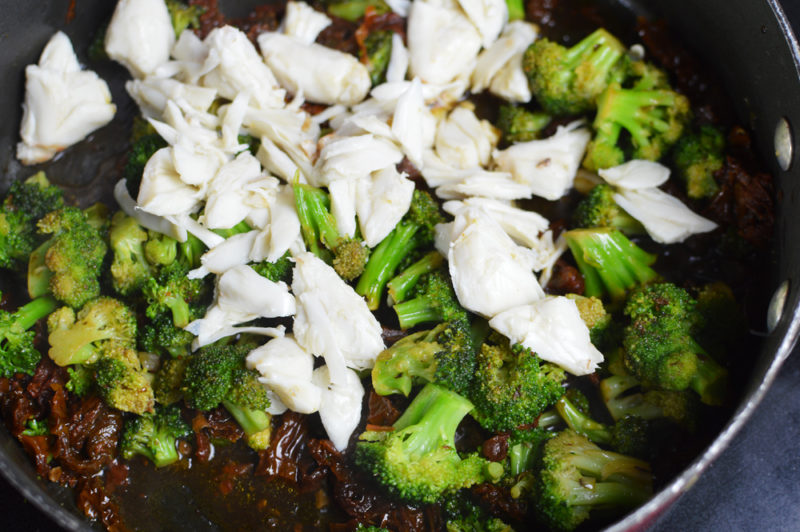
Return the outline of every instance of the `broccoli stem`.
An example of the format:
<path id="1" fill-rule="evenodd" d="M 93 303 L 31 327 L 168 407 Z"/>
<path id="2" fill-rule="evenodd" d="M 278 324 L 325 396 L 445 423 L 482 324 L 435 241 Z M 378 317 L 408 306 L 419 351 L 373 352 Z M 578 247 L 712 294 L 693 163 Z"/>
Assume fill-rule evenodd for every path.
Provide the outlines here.
<path id="1" fill-rule="evenodd" d="M 635 507 L 645 502 L 650 498 L 650 494 L 646 491 L 637 486 L 619 482 L 612 482 L 603 481 L 594 483 L 591 489 L 588 489 L 583 486 L 570 490 L 566 500 L 567 504 L 573 505 L 592 506 L 629 507 Z"/>
<path id="2" fill-rule="evenodd" d="M 52 276 L 52 272 L 47 267 L 45 263 L 46 253 L 54 243 L 52 239 L 49 239 L 32 252 L 29 258 L 27 281 L 28 295 L 33 299 L 41 297 L 50 292 L 50 280 Z"/>
<path id="3" fill-rule="evenodd" d="M 410 456 L 420 456 L 437 449 L 443 444 L 455 447 L 454 437 L 456 430 L 461 421 L 473 408 L 472 402 L 456 393 L 434 384 L 428 384 L 420 392 L 393 426 L 397 430 L 402 430 L 413 425 L 419 425 L 421 429 L 410 433 L 404 441 L 404 448 Z"/>
<path id="4" fill-rule="evenodd" d="M 508 451 L 509 469 L 509 476 L 516 476 L 532 467 L 537 451 L 533 445 L 528 443 L 518 443 L 511 446 Z"/>
<path id="5" fill-rule="evenodd" d="M 525 9 L 524 5 L 523 0 L 506 0 L 508 11 L 508 21 L 523 20 L 525 17 Z"/>
<path id="6" fill-rule="evenodd" d="M 649 145 L 652 131 L 663 133 L 669 130 L 671 126 L 668 121 L 660 118 L 654 110 L 660 107 L 670 107 L 676 104 L 676 94 L 668 90 L 630 90 L 622 89 L 617 85 L 613 85 L 602 95 L 598 105 L 599 112 L 595 120 L 595 126 L 603 133 L 604 139 L 615 145 L 621 132 L 621 128 L 625 128 L 630 134 L 635 145 L 640 147 Z"/>
<path id="7" fill-rule="evenodd" d="M 168 430 L 162 428 L 162 430 L 158 431 L 150 442 L 151 446 L 150 453 L 153 462 L 156 467 L 162 467 L 171 464 L 179 459 L 176 447 L 176 439 L 170 434 Z"/>
<path id="8" fill-rule="evenodd" d="M 187 326 L 191 320 L 191 310 L 188 303 L 183 298 L 176 295 L 175 297 L 171 297 L 166 300 L 165 304 L 171 311 L 174 325 L 179 328 L 182 328 Z"/>
<path id="9" fill-rule="evenodd" d="M 384 240 L 380 242 L 371 255 L 356 286 L 356 292 L 366 298 L 370 310 L 376 310 L 380 304 L 381 295 L 385 286 L 405 256 L 416 248 L 419 243 L 413 238 L 421 226 L 412 222 L 398 224 Z"/>
<path id="10" fill-rule="evenodd" d="M 229 238 L 234 235 L 246 233 L 252 230 L 252 228 L 246 221 L 242 221 L 230 228 L 217 229 L 213 229 L 212 231 L 225 239 Z"/>
<path id="11" fill-rule="evenodd" d="M 33 326 L 37 321 L 53 312 L 58 305 L 57 301 L 51 296 L 44 296 L 29 302 L 21 307 L 14 313 L 15 319 L 15 326 L 23 330 L 27 330 Z"/>
<path id="12" fill-rule="evenodd" d="M 394 302 L 404 302 L 409 292 L 414 286 L 422 275 L 429 273 L 439 268 L 443 261 L 441 254 L 436 251 L 431 251 L 391 280 L 387 284 L 389 294 Z"/>
<path id="13" fill-rule="evenodd" d="M 271 424 L 271 417 L 267 412 L 260 410 L 249 409 L 234 403 L 228 400 L 223 400 L 222 404 L 234 418 L 244 431 L 246 435 L 251 436 L 269 428 Z"/>
<path id="14" fill-rule="evenodd" d="M 424 296 L 419 296 L 410 300 L 395 305 L 394 309 L 397 315 L 401 329 L 406 330 L 420 323 L 435 321 L 443 321 L 443 316 L 439 309 L 435 307 L 430 297 Z"/>
<path id="15" fill-rule="evenodd" d="M 718 406 L 723 404 L 726 396 L 727 382 L 727 371 L 721 366 L 707 356 L 698 355 L 697 360 L 697 369 L 689 386 L 699 395 L 702 402 L 709 405 Z"/>
<path id="16" fill-rule="evenodd" d="M 607 426 L 595 421 L 579 410 L 566 396 L 562 396 L 555 405 L 558 412 L 570 428 L 576 432 L 585 436 L 595 443 L 604 444 L 609 444 L 613 438 Z"/>

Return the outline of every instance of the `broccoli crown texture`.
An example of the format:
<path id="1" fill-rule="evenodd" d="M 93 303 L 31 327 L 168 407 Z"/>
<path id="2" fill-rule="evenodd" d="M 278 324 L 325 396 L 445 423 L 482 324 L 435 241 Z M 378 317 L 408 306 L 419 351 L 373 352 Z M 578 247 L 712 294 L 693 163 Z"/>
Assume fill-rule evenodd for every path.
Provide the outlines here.
<path id="1" fill-rule="evenodd" d="M 128 295 L 139 289 L 151 275 L 151 268 L 146 256 L 144 246 L 148 238 L 147 232 L 142 228 L 134 218 L 127 216 L 123 211 L 119 211 L 112 217 L 109 237 L 111 250 L 113 254 L 113 258 L 110 269 L 114 289 L 121 295 Z"/>
<path id="2" fill-rule="evenodd" d="M 518 345 L 511 346 L 508 339 L 494 332 L 480 348 L 476 356 L 477 362 L 475 374 L 469 395 L 475 406 L 473 415 L 484 428 L 493 431 L 502 431 L 533 423 L 539 414 L 556 401 L 564 392 L 562 384 L 566 376 L 562 369 L 552 364 L 543 362 L 531 351 Z"/>
<path id="3" fill-rule="evenodd" d="M 177 260 L 160 268 L 155 275 L 147 279 L 143 286 L 143 293 L 147 302 L 146 315 L 151 319 L 166 312 L 172 315 L 173 322 L 176 327 L 185 327 L 194 319 L 198 318 L 198 310 L 202 315 L 202 310 L 196 306 L 205 301 L 210 292 L 209 286 L 204 279 L 191 279 L 187 276 L 188 270 L 182 261 Z"/>
<path id="4" fill-rule="evenodd" d="M 143 456 L 154 463 L 157 468 L 169 465 L 177 461 L 179 457 L 176 446 L 177 440 L 191 435 L 191 427 L 182 419 L 180 409 L 175 405 L 170 406 L 158 406 L 153 413 L 146 413 L 126 420 L 120 444 L 120 451 L 124 459 L 130 460 L 137 455 Z"/>
<path id="5" fill-rule="evenodd" d="M 473 407 L 466 398 L 430 382 L 420 392 L 393 426 L 392 431 L 368 431 L 362 434 L 356 448 L 356 464 L 371 474 L 392 493 L 408 501 L 424 503 L 436 502 L 442 495 L 483 481 L 486 477 L 487 461 L 474 454 L 461 458 L 455 447 L 455 432 L 460 422 Z"/>
<path id="6" fill-rule="evenodd" d="M 683 135 L 674 146 L 673 159 L 679 177 L 685 182 L 687 196 L 694 199 L 714 197 L 720 190 L 719 186 L 713 175 L 723 167 L 725 142 L 724 136 L 720 130 L 712 126 L 701 126 L 698 131 Z"/>
<path id="7" fill-rule="evenodd" d="M 556 530 L 572 530 L 588 518 L 594 509 L 617 513 L 638 506 L 647 500 L 652 494 L 652 477 L 648 463 L 635 458 L 601 449 L 585 437 L 567 429 L 545 443 L 540 474 L 534 503 L 538 516 L 546 525 Z"/>
<path id="8" fill-rule="evenodd" d="M 292 273 L 294 264 L 291 260 L 288 250 L 281 258 L 274 262 L 265 261 L 251 265 L 256 272 L 273 282 L 284 282 L 290 285 L 292 278 Z"/>
<path id="9" fill-rule="evenodd" d="M 183 396 L 181 390 L 181 386 L 184 379 L 188 358 L 183 357 L 181 358 L 167 359 L 163 361 L 161 366 L 155 375 L 153 382 L 153 388 L 155 401 L 160 404 L 165 405 L 174 403 L 180 400 Z"/>
<path id="10" fill-rule="evenodd" d="M 18 373 L 33 375 L 41 356 L 35 346 L 35 332 L 30 330 L 38 320 L 42 319 L 54 310 L 57 304 L 51 296 L 44 296 L 28 303 L 18 309 L 13 314 L 0 309 L 0 376 L 8 378 Z"/>
<path id="11" fill-rule="evenodd" d="M 154 404 L 154 392 L 146 371 L 142 366 L 137 351 L 113 341 L 106 344 L 102 356 L 94 365 L 95 381 L 101 396 L 107 404 L 122 411 L 142 414 L 153 410 Z"/>
<path id="12" fill-rule="evenodd" d="M 468 321 L 468 313 L 459 303 L 455 293 L 449 273 L 446 269 L 441 268 L 421 276 L 418 281 L 411 289 L 409 294 L 411 298 L 393 305 L 401 328 L 405 330 L 421 323 L 451 321 Z"/>
<path id="13" fill-rule="evenodd" d="M 510 104 L 504 104 L 500 106 L 498 113 L 497 126 L 501 131 L 503 140 L 508 143 L 526 142 L 540 138 L 541 131 L 549 124 L 552 118 L 550 115 L 544 112 L 534 112 L 529 110 L 524 107 Z"/>
<path id="14" fill-rule="evenodd" d="M 658 274 L 650 267 L 657 257 L 644 251 L 633 243 L 618 230 L 606 228 L 596 228 L 594 229 L 577 229 L 566 232 L 564 236 L 585 282 L 585 295 L 589 297 L 601 297 L 608 294 L 613 302 L 623 300 L 629 290 L 640 284 L 648 283 L 658 278 Z"/>
<path id="15" fill-rule="evenodd" d="M 573 214 L 572 224 L 576 228 L 596 228 L 600 227 L 614 229 L 629 235 L 643 234 L 645 232 L 642 224 L 632 217 L 618 205 L 614 199 L 615 189 L 608 184 L 603 183 L 594 187 L 578 204 Z"/>
<path id="16" fill-rule="evenodd" d="M 696 309 L 696 302 L 687 291 L 671 283 L 660 283 L 647 286 L 633 292 L 628 299 L 623 311 L 631 320 L 624 330 L 623 344 L 624 348 L 624 361 L 627 368 L 646 385 L 667 390 L 681 391 L 690 388 L 698 393 L 702 402 L 714 405 L 724 402 L 727 375 L 727 371 L 708 356 L 692 335 L 703 327 L 703 319 Z"/>
<path id="17" fill-rule="evenodd" d="M 171 315 L 162 313 L 151 319 L 146 320 L 143 325 L 138 331 L 137 341 L 139 349 L 146 352 L 162 355 L 168 355 L 173 358 L 185 356 L 191 353 L 191 344 L 196 336 L 185 330 L 175 326 Z M 191 313 L 198 316 L 202 310 L 198 308 Z"/>
<path id="18" fill-rule="evenodd" d="M 531 89 L 537 100 L 546 112 L 555 115 L 573 115 L 585 113 L 594 109 L 596 101 L 611 81 L 618 79 L 621 74 L 618 64 L 625 53 L 625 48 L 614 36 L 601 27 L 569 49 L 545 38 L 536 41 L 527 49 L 523 57 L 523 69 L 528 78 Z"/>
<path id="19" fill-rule="evenodd" d="M 425 382 L 434 382 L 458 393 L 463 394 L 467 392 L 475 369 L 475 347 L 472 341 L 470 328 L 465 321 L 443 322 L 431 330 L 417 332 L 401 339 L 378 355 L 372 371 L 372 383 L 377 394 L 384 395 L 399 393 L 408 396 L 414 384 Z"/>

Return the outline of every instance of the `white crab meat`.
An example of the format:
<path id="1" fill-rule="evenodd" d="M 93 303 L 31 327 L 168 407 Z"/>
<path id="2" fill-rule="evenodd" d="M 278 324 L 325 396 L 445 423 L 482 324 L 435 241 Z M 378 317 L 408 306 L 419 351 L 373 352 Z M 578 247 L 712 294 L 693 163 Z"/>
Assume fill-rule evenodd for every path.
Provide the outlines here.
<path id="1" fill-rule="evenodd" d="M 374 247 L 382 241 L 394 228 L 398 224 L 410 207 L 415 187 L 414 183 L 398 172 L 394 166 L 389 167 L 375 172 L 368 178 L 359 180 L 357 184 L 356 209 L 362 235 L 367 246 Z"/>
<path id="2" fill-rule="evenodd" d="M 248 369 L 254 369 L 260 373 L 259 381 L 269 387 L 279 398 L 281 402 L 292 411 L 305 414 L 316 412 L 320 408 L 322 391 L 312 380 L 314 365 L 314 357 L 302 349 L 290 334 L 283 337 L 275 338 L 250 352 L 246 361 Z"/>
<path id="3" fill-rule="evenodd" d="M 299 2 L 291 1 L 286 4 L 286 12 L 282 24 L 282 30 L 284 34 L 295 38 L 306 44 L 310 44 L 314 42 L 321 31 L 331 24 L 332 20 L 325 14 L 314 9 L 305 2 Z"/>
<path id="4" fill-rule="evenodd" d="M 125 66 L 134 78 L 142 78 L 154 72 L 156 68 L 165 63 L 175 42 L 175 34 L 169 12 L 163 0 L 119 0 L 106 31 L 105 50 L 109 57 Z"/>
<path id="5" fill-rule="evenodd" d="M 174 165 L 173 161 L 172 148 L 162 148 L 151 156 L 144 168 L 137 201 L 140 208 L 149 213 L 160 216 L 176 215 L 190 213 L 196 210 L 199 206 L 204 193 L 196 187 L 183 182 Z"/>
<path id="6" fill-rule="evenodd" d="M 693 212 L 677 198 L 657 188 L 646 188 L 634 190 L 622 189 L 613 196 L 618 205 L 634 218 L 641 222 L 645 229 L 654 241 L 664 244 L 678 243 L 695 234 L 710 232 L 717 228 L 717 224 Z"/>
<path id="7" fill-rule="evenodd" d="M 483 48 L 488 48 L 496 41 L 507 21 L 508 17 L 508 8 L 505 0 L 458 0 L 459 4 L 471 22 L 475 25 L 481 36 Z"/>
<path id="8" fill-rule="evenodd" d="M 522 57 L 525 51 L 536 38 L 537 30 L 535 25 L 521 21 L 515 21 L 508 24 L 499 39 L 481 53 L 478 57 L 477 63 L 472 74 L 472 91 L 478 93 L 488 88 L 494 94 L 512 102 L 528 102 L 531 98 L 531 94 L 527 79 L 522 69 Z"/>
<path id="9" fill-rule="evenodd" d="M 17 156 L 25 165 L 41 163 L 51 159 L 59 152 L 80 141 L 94 131 L 110 122 L 116 111 L 107 84 L 92 71 L 81 69 L 69 39 L 63 32 L 57 32 L 51 38 L 42 53 L 38 64 L 26 66 L 25 99 L 23 105 L 23 115 L 20 127 L 21 142 L 17 144 Z"/>
<path id="10" fill-rule="evenodd" d="M 467 169 L 488 165 L 492 151 L 498 143 L 500 137 L 498 131 L 486 120 L 479 120 L 470 106 L 462 104 L 449 113 L 447 117 L 439 123 L 436 131 L 435 144 L 436 153 L 441 161 L 448 166 L 460 169 Z"/>
<path id="11" fill-rule="evenodd" d="M 313 381 L 321 390 L 321 400 L 319 410 L 320 419 L 327 434 L 337 450 L 343 451 L 347 448 L 350 438 L 360 421 L 364 390 L 358 375 L 351 369 L 345 369 L 343 382 L 334 380 L 328 366 L 321 366 L 314 371 Z"/>

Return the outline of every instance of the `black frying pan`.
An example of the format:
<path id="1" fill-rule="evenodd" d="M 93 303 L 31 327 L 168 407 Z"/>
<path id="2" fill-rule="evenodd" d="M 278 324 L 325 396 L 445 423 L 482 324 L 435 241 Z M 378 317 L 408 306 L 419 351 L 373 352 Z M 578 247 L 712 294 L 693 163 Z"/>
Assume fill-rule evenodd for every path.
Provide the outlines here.
<path id="1" fill-rule="evenodd" d="M 737 499 L 728 495 L 741 492 L 728 483 L 741 482 L 751 486 L 770 485 L 766 492 L 753 492 L 754 499 L 741 502 L 770 509 L 769 491 L 791 502 L 798 500 L 782 491 L 800 479 L 798 460 L 785 464 L 780 460 L 796 456 L 790 450 L 779 456 L 757 456 L 759 440 L 769 445 L 788 441 L 788 434 L 798 434 L 796 426 L 773 426 L 788 417 L 773 403 L 762 406 L 757 420 L 747 421 L 777 376 L 783 360 L 790 354 L 800 330 L 800 316 L 793 320 L 800 303 L 798 276 L 800 266 L 800 222 L 794 215 L 800 200 L 800 169 L 791 156 L 798 148 L 791 129 L 800 123 L 800 80 L 798 74 L 800 51 L 777 0 L 689 0 L 655 3 L 620 0 L 616 3 L 635 11 L 664 16 L 702 58 L 717 69 L 734 104 L 739 119 L 755 133 L 756 149 L 768 168 L 776 177 L 779 205 L 774 267 L 768 273 L 774 293 L 769 332 L 765 324 L 765 338 L 761 353 L 757 353 L 751 380 L 741 394 L 742 400 L 723 432 L 685 471 L 644 506 L 611 528 L 617 530 L 645 529 L 698 479 L 747 422 L 751 426 L 744 432 L 751 443 L 737 441 L 723 463 L 736 468 L 734 456 L 750 461 L 747 471 L 760 478 L 741 478 L 740 470 L 711 469 L 699 488 L 658 528 L 666 530 L 692 523 L 716 529 L 723 528 L 727 517 L 714 515 Z M 75 18 L 68 23 L 68 1 L 28 1 L 0 0 L 0 51 L 0 82 L 3 96 L 0 129 L 0 188 L 5 189 L 11 180 L 32 173 L 13 159 L 21 112 L 24 66 L 37 60 L 42 48 L 54 31 L 62 29 L 70 36 L 80 57 L 85 58 L 87 45 L 97 27 L 110 16 L 116 2 L 109 0 L 75 0 Z M 126 74 L 122 68 L 108 63 L 96 69 L 111 85 L 114 101 L 119 106 L 118 119 L 94 135 L 94 141 L 81 145 L 51 165 L 49 175 L 59 177 L 69 199 L 84 205 L 105 198 L 116 177 L 115 169 L 134 107 L 121 88 Z M 72 530 L 88 529 L 86 522 L 77 515 L 72 493 L 38 479 L 23 450 L 4 430 L 0 430 L 0 469 L 12 485 L 62 527 Z M 792 399 L 792 385 L 799 382 L 800 365 L 795 361 L 770 395 L 775 400 L 788 399 L 788 409 L 800 421 L 800 401 Z M 796 525 L 797 506 L 779 510 L 774 527 Z M 231 11 L 245 11 L 257 1 L 220 2 Z M 756 529 L 767 523 L 751 520 L 730 524 L 731 528 Z M 2 519 L 15 521 L 21 531 L 34 525 L 14 519 L 14 508 L 8 508 Z M 687 508 L 706 514 L 706 520 L 679 514 Z M 755 516 L 774 513 L 757 507 Z M 770 483 L 770 475 L 776 479 L 777 485 Z M 770 413 L 765 422 L 762 412 Z"/>

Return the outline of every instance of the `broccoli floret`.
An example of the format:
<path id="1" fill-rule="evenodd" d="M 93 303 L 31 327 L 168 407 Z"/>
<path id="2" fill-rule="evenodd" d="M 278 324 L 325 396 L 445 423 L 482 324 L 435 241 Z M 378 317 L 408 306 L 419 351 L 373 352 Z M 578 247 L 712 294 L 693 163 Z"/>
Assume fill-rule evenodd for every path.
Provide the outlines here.
<path id="1" fill-rule="evenodd" d="M 178 0 L 166 0 L 166 5 L 170 15 L 173 28 L 175 32 L 176 38 L 179 38 L 182 32 L 187 29 L 198 29 L 200 25 L 199 17 L 205 12 L 205 7 L 197 5 L 189 5 Z"/>
<path id="2" fill-rule="evenodd" d="M 607 312 L 601 300 L 596 297 L 586 297 L 575 294 L 567 294 L 566 297 L 575 301 L 577 307 L 580 315 L 590 332 L 590 339 L 593 345 L 602 351 L 615 343 L 618 335 L 612 315 Z"/>
<path id="3" fill-rule="evenodd" d="M 55 298 L 75 308 L 80 308 L 87 302 L 100 294 L 99 278 L 107 247 L 101 232 L 90 223 L 89 216 L 85 212 L 73 207 L 65 207 L 49 213 L 39 220 L 37 225 L 40 233 L 53 235 L 31 254 L 28 269 L 28 289 L 31 297 L 35 298 L 51 292 Z"/>
<path id="4" fill-rule="evenodd" d="M 128 295 L 139 289 L 152 274 L 150 266 L 145 255 L 144 244 L 148 238 L 147 232 L 142 228 L 134 218 L 127 216 L 123 211 L 118 211 L 112 218 L 109 236 L 110 246 L 113 253 L 113 259 L 110 268 L 113 288 L 121 295 Z"/>
<path id="5" fill-rule="evenodd" d="M 209 410 L 222 403 L 240 425 L 247 435 L 249 445 L 256 450 L 265 449 L 269 444 L 271 425 L 271 417 L 266 411 L 270 404 L 266 388 L 257 381 L 258 373 L 245 369 L 245 357 L 254 346 L 248 344 L 230 345 L 213 344 L 197 352 L 189 359 L 185 372 L 181 390 L 188 405 L 199 410 Z"/>
<path id="6" fill-rule="evenodd" d="M 194 269 L 200 267 L 202 255 L 207 251 L 205 244 L 193 235 L 189 234 L 184 242 L 178 243 L 178 255 L 177 260 L 188 270 Z"/>
<path id="7" fill-rule="evenodd" d="M 50 344 L 49 357 L 60 366 L 90 363 L 96 362 L 113 343 L 127 348 L 134 348 L 137 328 L 136 316 L 126 305 L 115 299 L 107 297 L 99 297 L 83 306 L 77 314 L 69 307 L 62 307 L 52 312 L 48 318 L 49 344 Z"/>
<path id="8" fill-rule="evenodd" d="M 139 414 L 152 411 L 154 406 L 154 392 L 148 374 L 143 368 L 137 352 L 133 349 L 112 340 L 105 345 L 100 359 L 93 365 L 95 374 L 95 382 L 100 395 L 109 406 L 127 412 Z"/>
<path id="9" fill-rule="evenodd" d="M 643 90 L 637 89 L 624 89 L 617 83 L 612 83 L 599 97 L 597 103 L 597 113 L 593 123 L 596 134 L 589 144 L 583 165 L 591 171 L 621 165 L 627 158 L 634 159 L 659 160 L 674 143 L 680 138 L 691 115 L 690 104 L 686 97 L 668 89 Z M 624 129 L 629 134 L 631 148 L 627 154 L 621 145 L 621 134 Z"/>
<path id="10" fill-rule="evenodd" d="M 190 354 L 192 342 L 196 336 L 185 330 L 175 326 L 170 314 L 161 313 L 145 322 L 144 326 L 139 329 L 139 334 L 137 339 L 139 347 L 142 351 L 162 355 L 167 355 L 172 358 L 176 358 Z M 199 316 L 203 310 L 199 307 L 192 307 L 191 316 Z"/>
<path id="11" fill-rule="evenodd" d="M 367 36 L 361 48 L 360 56 L 361 62 L 367 67 L 373 87 L 379 85 L 385 81 L 385 76 L 391 55 L 392 47 L 392 37 L 394 33 L 391 31 L 384 30 L 380 31 L 372 31 Z"/>
<path id="12" fill-rule="evenodd" d="M 154 397 L 157 403 L 166 405 L 174 403 L 180 400 L 183 396 L 181 391 L 181 387 L 185 374 L 188 358 L 184 357 L 180 358 L 168 359 L 163 361 L 161 367 L 156 373 L 153 382 Z"/>
<path id="13" fill-rule="evenodd" d="M 395 274 L 396 269 L 406 256 L 418 249 L 433 244 L 435 225 L 444 221 L 437 202 L 426 192 L 416 189 L 414 192 L 411 205 L 408 211 L 395 228 L 374 249 L 356 286 L 356 292 L 366 298 L 370 310 L 375 310 L 379 307 L 385 285 Z"/>
<path id="14" fill-rule="evenodd" d="M 76 364 L 76 365 L 67 367 L 69 378 L 65 386 L 66 389 L 79 397 L 84 397 L 89 394 L 94 384 L 94 372 L 91 366 Z"/>
<path id="15" fill-rule="evenodd" d="M 455 320 L 468 321 L 467 311 L 460 305 L 454 291 L 449 273 L 445 269 L 441 268 L 433 272 L 423 275 L 410 291 L 411 299 L 395 304 L 394 308 L 401 328 L 405 330 L 415 326 L 421 323 L 451 321 Z"/>
<path id="16" fill-rule="evenodd" d="M 437 270 L 441 267 L 443 260 L 442 255 L 436 251 L 431 251 L 404 269 L 400 274 L 396 276 L 387 283 L 388 292 L 392 302 L 397 303 L 405 301 L 409 296 L 409 294 L 422 276 Z"/>
<path id="17" fill-rule="evenodd" d="M 538 516 L 546 525 L 556 530 L 572 530 L 591 516 L 593 509 L 617 513 L 637 506 L 648 500 L 652 493 L 652 477 L 649 464 L 638 459 L 601 449 L 585 437 L 567 429 L 545 443 L 541 470 L 533 502 Z"/>
<path id="18" fill-rule="evenodd" d="M 675 391 L 690 389 L 695 390 L 704 404 L 719 405 L 724 401 L 727 376 L 727 371 L 708 356 L 692 335 L 703 326 L 703 320 L 696 308 L 697 303 L 687 291 L 671 283 L 660 283 L 644 287 L 630 294 L 623 311 L 631 320 L 623 332 L 624 360 L 626 368 L 646 386 Z"/>
<path id="19" fill-rule="evenodd" d="M 335 219 L 328 209 L 328 197 L 322 190 L 304 184 L 294 183 L 293 188 L 298 216 L 300 220 L 303 237 L 309 250 L 316 255 L 332 264 L 339 276 L 348 281 L 355 279 L 362 274 L 369 255 L 369 250 L 358 238 L 351 238 L 340 234 Z M 328 254 L 328 250 L 332 253 L 332 257 Z"/>
<path id="20" fill-rule="evenodd" d="M 147 303 L 146 314 L 149 318 L 154 319 L 161 314 L 167 313 L 172 315 L 174 326 L 180 328 L 185 327 L 194 319 L 199 317 L 197 313 L 199 309 L 197 305 L 203 302 L 209 294 L 209 287 L 204 279 L 190 279 L 187 275 L 189 271 L 182 262 L 177 261 L 162 267 L 155 275 L 147 280 L 143 286 L 143 294 Z"/>
<path id="21" fill-rule="evenodd" d="M 688 197 L 696 199 L 713 197 L 719 192 L 720 188 L 713 174 L 723 167 L 725 142 L 724 136 L 721 131 L 712 126 L 702 126 L 699 131 L 683 135 L 674 146 L 673 159 L 678 175 L 685 183 Z"/>
<path id="22" fill-rule="evenodd" d="M 145 257 L 149 264 L 156 266 L 163 266 L 171 263 L 175 261 L 178 255 L 178 243 L 175 239 L 160 233 L 153 231 L 147 231 L 147 240 L 144 246 L 144 251 Z"/>
<path id="23" fill-rule="evenodd" d="M 263 262 L 250 265 L 255 271 L 264 277 L 274 282 L 284 282 L 291 285 L 292 273 L 294 264 L 291 260 L 288 250 L 281 258 L 274 262 L 263 261 Z"/>
<path id="24" fill-rule="evenodd" d="M 14 314 L 0 309 L 0 376 L 8 378 L 18 373 L 32 375 L 41 358 L 40 354 L 35 347 L 35 332 L 30 329 L 35 325 L 37 321 L 51 313 L 58 305 L 52 297 L 46 296 L 32 301 L 22 306 Z"/>
<path id="25" fill-rule="evenodd" d="M 356 464 L 371 474 L 391 492 L 402 499 L 414 502 L 431 503 L 438 501 L 443 494 L 473 485 L 487 479 L 489 463 L 475 453 L 462 458 L 456 450 L 455 443 L 456 430 L 461 421 L 474 407 L 468 399 L 430 382 L 420 392 L 393 426 L 393 431 L 368 431 L 362 434 L 356 448 Z"/>
<path id="26" fill-rule="evenodd" d="M 122 176 L 126 181 L 126 185 L 132 198 L 137 198 L 142 177 L 142 174 L 147 162 L 154 153 L 160 149 L 166 147 L 167 143 L 157 134 L 154 133 L 142 136 L 132 143 L 125 166 L 123 168 Z"/>
<path id="27" fill-rule="evenodd" d="M 484 428 L 495 432 L 506 430 L 533 423 L 539 414 L 554 403 L 564 392 L 562 385 L 566 375 L 562 369 L 552 364 L 543 362 L 530 350 L 518 345 L 511 346 L 508 339 L 496 333 L 492 333 L 477 353 L 477 366 L 471 391 L 469 395 L 475 406 L 473 415 Z"/>
<path id="28" fill-rule="evenodd" d="M 375 14 L 389 13 L 391 10 L 383 0 L 326 0 L 324 3 L 329 14 L 349 21 L 354 22 L 364 17 L 367 8 L 372 8 Z"/>
<path id="29" fill-rule="evenodd" d="M 147 413 L 126 420 L 120 444 L 120 450 L 124 459 L 129 460 L 137 455 L 141 455 L 153 462 L 156 467 L 163 467 L 176 462 L 179 458 L 176 445 L 178 439 L 185 438 L 191 434 L 191 428 L 181 417 L 180 409 L 175 405 L 170 406 L 157 406 L 154 413 Z"/>
<path id="30" fill-rule="evenodd" d="M 45 419 L 41 420 L 33 419 L 29 419 L 25 425 L 26 428 L 20 433 L 20 436 L 27 436 L 31 437 L 42 436 L 47 436 L 50 434 L 48 426 L 48 421 Z"/>
<path id="31" fill-rule="evenodd" d="M 610 185 L 603 183 L 594 187 L 578 204 L 573 214 L 572 224 L 576 228 L 608 228 L 618 230 L 628 235 L 639 235 L 645 232 L 643 225 L 620 207 L 614 199 L 615 190 Z"/>
<path id="32" fill-rule="evenodd" d="M 650 390 L 645 391 L 640 388 L 640 383 L 635 377 L 628 375 L 612 375 L 600 381 L 600 391 L 607 409 L 615 421 L 631 416 L 649 420 L 664 418 L 669 419 L 688 432 L 694 432 L 698 414 L 698 401 L 695 395 L 689 391 Z"/>
<path id="33" fill-rule="evenodd" d="M 471 336 L 471 330 L 467 322 L 461 321 L 444 322 L 431 330 L 418 332 L 402 338 L 378 355 L 372 373 L 372 383 L 377 394 L 384 395 L 399 393 L 408 396 L 413 385 L 425 382 L 434 382 L 460 394 L 467 393 L 474 372 L 476 351 Z"/>
<path id="34" fill-rule="evenodd" d="M 508 444 L 507 463 L 508 461 L 507 472 L 510 477 L 517 477 L 535 467 L 538 463 L 541 456 L 542 447 L 544 442 L 557 434 L 537 424 L 537 427 L 528 429 L 515 429 L 511 431 Z M 511 495 L 514 496 L 513 490 Z"/>
<path id="35" fill-rule="evenodd" d="M 638 285 L 650 282 L 658 278 L 658 274 L 650 267 L 657 257 L 642 250 L 617 230 L 605 228 L 594 229 L 577 229 L 566 232 L 564 236 L 585 282 L 585 296 L 590 297 L 601 297 L 607 293 L 613 301 L 619 301 L 625 297 L 627 291 Z"/>
<path id="36" fill-rule="evenodd" d="M 551 122 L 551 116 L 544 112 L 532 112 L 523 107 L 510 104 L 502 104 L 499 109 L 497 122 L 497 126 L 501 131 L 503 140 L 508 143 L 525 142 L 538 139 L 542 130 Z"/>
<path id="37" fill-rule="evenodd" d="M 574 115 L 586 113 L 594 109 L 596 101 L 612 80 L 618 79 L 617 65 L 625 53 L 625 48 L 614 36 L 601 27 L 569 49 L 545 38 L 537 40 L 526 51 L 523 57 L 523 69 L 528 78 L 531 89 L 537 100 L 548 113 L 555 115 Z"/>

